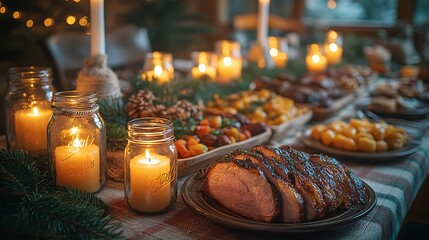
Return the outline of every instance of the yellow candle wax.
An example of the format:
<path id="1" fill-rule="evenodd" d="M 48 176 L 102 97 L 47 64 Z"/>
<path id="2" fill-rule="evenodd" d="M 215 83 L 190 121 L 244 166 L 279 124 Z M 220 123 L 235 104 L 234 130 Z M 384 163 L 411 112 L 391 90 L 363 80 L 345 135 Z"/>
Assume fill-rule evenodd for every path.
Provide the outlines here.
<path id="1" fill-rule="evenodd" d="M 47 150 L 47 126 L 50 119 L 52 115 L 52 110 L 33 107 L 34 108 L 20 110 L 16 111 L 14 115 L 15 130 L 16 136 L 15 142 L 16 144 L 16 148 L 20 148 L 28 151 Z"/>
<path id="2" fill-rule="evenodd" d="M 56 181 L 56 184 L 60 186 L 66 186 L 75 188 L 89 192 L 96 192 L 100 187 L 100 160 L 99 147 L 94 144 L 87 146 L 83 144 L 77 144 L 73 143 L 73 146 L 59 146 L 55 148 Z M 76 145 L 84 146 L 82 147 L 76 147 Z"/>
<path id="3" fill-rule="evenodd" d="M 233 80 L 241 77 L 242 67 L 242 60 L 238 58 L 224 57 L 219 60 L 217 67 L 218 66 L 217 70 L 218 80 L 219 83 L 228 83 Z"/>
<path id="4" fill-rule="evenodd" d="M 145 72 L 145 77 L 146 75 L 147 80 L 151 81 L 155 80 L 159 83 L 168 83 L 170 80 L 170 75 L 168 71 L 161 66 L 160 65 L 156 65 L 153 70 L 149 70 Z"/>
<path id="5" fill-rule="evenodd" d="M 329 43 L 325 44 L 325 53 L 326 51 L 327 60 L 329 65 L 333 65 L 341 62 L 342 55 L 343 51 L 343 48 L 335 43 Z"/>
<path id="6" fill-rule="evenodd" d="M 205 76 L 209 78 L 211 80 L 215 80 L 216 78 L 216 69 L 212 66 L 208 66 L 204 64 L 200 64 L 196 67 L 193 67 L 191 70 L 192 77 L 196 79 L 199 79 Z"/>
<path id="7" fill-rule="evenodd" d="M 325 56 L 317 55 L 319 54 L 316 54 L 308 56 L 306 58 L 307 69 L 312 72 L 321 72 L 325 71 L 327 64 L 327 60 Z"/>
<path id="8" fill-rule="evenodd" d="M 132 208 L 138 211 L 145 212 L 155 212 L 163 210 L 169 206 L 171 201 L 170 182 L 171 182 L 170 169 L 170 159 L 167 157 L 146 151 L 146 154 L 142 154 L 135 157 L 130 161 L 130 194 L 129 203 Z"/>

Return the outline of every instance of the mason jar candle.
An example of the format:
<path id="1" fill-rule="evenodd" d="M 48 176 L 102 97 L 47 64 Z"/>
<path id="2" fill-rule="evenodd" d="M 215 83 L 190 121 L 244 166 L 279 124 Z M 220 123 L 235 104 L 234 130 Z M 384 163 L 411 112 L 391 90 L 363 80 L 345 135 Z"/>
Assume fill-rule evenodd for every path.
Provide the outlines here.
<path id="1" fill-rule="evenodd" d="M 326 70 L 327 65 L 327 61 L 326 56 L 324 52 L 324 48 L 321 45 L 317 44 L 311 44 L 307 46 L 307 50 L 306 61 L 307 70 L 311 72 L 322 72 Z"/>
<path id="2" fill-rule="evenodd" d="M 240 43 L 233 41 L 224 40 L 216 42 L 216 52 L 218 57 L 217 64 L 217 81 L 222 84 L 230 83 L 233 80 L 241 78 L 242 70 L 242 59 L 240 47 Z"/>
<path id="3" fill-rule="evenodd" d="M 288 58 L 288 47 L 286 39 L 280 37 L 270 36 L 268 39 L 269 51 L 270 55 L 272 58 L 274 63 L 277 68 L 284 68 L 286 65 Z"/>
<path id="4" fill-rule="evenodd" d="M 151 82 L 155 82 L 160 85 L 165 84 L 170 82 L 174 79 L 174 75 L 173 58 L 171 53 L 169 53 L 154 51 L 156 52 L 147 53 L 145 59 L 143 69 L 141 75 L 143 80 Z"/>
<path id="5" fill-rule="evenodd" d="M 49 165 L 51 176 L 57 186 L 65 186 L 79 189 L 83 191 L 94 193 L 99 191 L 106 183 L 107 166 L 106 149 L 106 132 L 104 123 L 98 111 L 99 107 L 97 98 L 95 93 L 82 93 L 75 91 L 56 92 L 53 97 L 52 106 L 54 112 L 48 126 L 48 149 Z"/>
<path id="6" fill-rule="evenodd" d="M 46 154 L 47 146 L 47 126 L 52 114 L 51 105 L 51 101 L 54 90 L 52 83 L 52 72 L 50 68 L 36 67 L 18 67 L 9 69 L 9 84 L 5 99 L 5 103 L 7 144 L 9 148 L 23 149 L 29 152 Z"/>
<path id="7" fill-rule="evenodd" d="M 210 80 L 215 81 L 216 79 L 216 63 L 217 57 L 214 52 L 206 51 L 196 51 L 191 53 L 191 58 L 193 63 L 193 67 L 191 69 L 191 74 L 192 78 L 196 79 L 207 78 Z"/>
<path id="8" fill-rule="evenodd" d="M 124 175 L 125 197 L 128 206 L 134 211 L 142 213 L 161 213 L 170 210 L 175 202 L 177 197 L 177 179 L 178 175 L 177 160 L 177 153 L 173 142 L 174 136 L 173 125 L 171 121 L 166 119 L 153 117 L 135 119 L 130 121 L 127 126 L 128 136 L 128 143 L 124 152 Z"/>
<path id="9" fill-rule="evenodd" d="M 343 51 L 342 42 L 342 38 L 341 34 L 336 32 L 336 31 L 331 30 L 327 32 L 325 40 L 325 46 L 324 46 L 326 54 L 328 65 L 334 65 L 340 63 L 341 63 Z"/>

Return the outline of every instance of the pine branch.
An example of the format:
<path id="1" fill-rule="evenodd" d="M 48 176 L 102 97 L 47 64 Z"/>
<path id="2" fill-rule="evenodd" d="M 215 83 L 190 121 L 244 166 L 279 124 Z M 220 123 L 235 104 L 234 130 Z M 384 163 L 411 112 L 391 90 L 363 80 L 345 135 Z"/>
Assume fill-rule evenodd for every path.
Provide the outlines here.
<path id="1" fill-rule="evenodd" d="M 91 206 L 104 210 L 104 211 L 106 215 L 109 209 L 109 205 L 105 203 L 100 199 L 94 195 L 83 192 L 76 189 L 63 187 L 65 188 L 60 188 L 59 190 L 54 193 L 55 197 L 59 199 L 65 203 L 72 204 L 79 204 L 84 203 Z"/>
<path id="2" fill-rule="evenodd" d="M 31 204 L 25 206 L 20 212 L 21 218 L 25 220 L 24 223 L 26 222 L 37 225 L 37 229 L 42 229 L 47 230 L 51 229 L 56 233 L 65 236 L 75 236 L 80 239 L 117 239 L 122 237 L 122 232 L 120 229 L 120 223 L 110 223 L 111 218 L 108 216 L 104 216 L 104 210 L 84 203 L 76 204 L 70 204 L 70 201 L 65 201 L 61 198 L 65 197 L 54 194 L 52 195 L 34 196 L 31 200 Z"/>
<path id="3" fill-rule="evenodd" d="M 92 239 L 114 239 L 123 238 L 120 222 L 113 222 L 108 213 L 108 205 L 93 194 L 69 188 L 54 189 L 52 181 L 47 178 L 47 173 L 40 163 L 48 160 L 39 156 L 33 158 L 19 150 L 0 150 L 0 235 L 13 239 L 32 239 L 36 238 L 47 239 L 65 238 Z"/>

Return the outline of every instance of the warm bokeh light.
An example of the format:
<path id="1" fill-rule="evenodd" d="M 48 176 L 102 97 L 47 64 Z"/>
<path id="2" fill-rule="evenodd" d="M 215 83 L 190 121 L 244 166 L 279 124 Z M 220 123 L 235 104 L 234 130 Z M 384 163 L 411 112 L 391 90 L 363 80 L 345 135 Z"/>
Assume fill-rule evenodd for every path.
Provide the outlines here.
<path id="1" fill-rule="evenodd" d="M 200 64 L 199 63 L 198 68 L 200 72 L 205 72 L 206 70 L 206 65 L 204 64 Z"/>
<path id="2" fill-rule="evenodd" d="M 312 58 L 313 62 L 317 63 L 320 62 L 320 56 L 318 55 L 313 55 Z"/>
<path id="3" fill-rule="evenodd" d="M 6 12 L 6 7 L 2 6 L 1 8 L 0 6 L 0 13 L 2 14 Z"/>
<path id="4" fill-rule="evenodd" d="M 274 48 L 271 48 L 270 51 L 269 50 L 271 56 L 274 57 L 278 56 L 278 50 Z"/>
<path id="5" fill-rule="evenodd" d="M 76 2 L 77 3 L 81 1 L 79 0 L 74 0 L 74 2 Z"/>
<path id="6" fill-rule="evenodd" d="M 162 73 L 163 69 L 160 65 L 156 65 L 154 69 L 154 73 L 156 76 L 160 76 Z"/>
<path id="7" fill-rule="evenodd" d="M 84 17 L 82 17 L 79 21 L 79 25 L 83 27 L 88 25 L 88 20 L 86 16 Z"/>
<path id="8" fill-rule="evenodd" d="M 338 51 L 338 47 L 337 44 L 333 43 L 330 43 L 329 46 L 329 48 L 331 52 L 335 52 Z"/>
<path id="9" fill-rule="evenodd" d="M 228 67 L 232 65 L 232 59 L 230 57 L 226 57 L 224 58 L 223 59 L 223 64 Z"/>
<path id="10" fill-rule="evenodd" d="M 12 17 L 15 19 L 20 19 L 21 17 L 21 13 L 19 11 L 15 11 L 14 13 L 13 11 Z"/>
<path id="11" fill-rule="evenodd" d="M 328 0 L 327 5 L 328 8 L 331 9 L 335 9 L 337 4 L 335 0 Z"/>
<path id="12" fill-rule="evenodd" d="M 29 19 L 31 20 L 27 20 L 26 22 L 26 26 L 29 28 L 33 27 L 34 22 L 32 21 L 34 20 Z"/>
<path id="13" fill-rule="evenodd" d="M 338 33 L 336 31 L 330 30 L 328 33 L 328 38 L 331 40 L 336 40 L 338 37 Z"/>
<path id="14" fill-rule="evenodd" d="M 47 27 L 49 27 L 53 26 L 54 21 L 53 18 L 46 18 L 44 21 L 44 25 Z"/>
<path id="15" fill-rule="evenodd" d="M 72 25 L 76 22 L 76 17 L 72 16 L 68 16 L 66 19 L 67 24 Z"/>

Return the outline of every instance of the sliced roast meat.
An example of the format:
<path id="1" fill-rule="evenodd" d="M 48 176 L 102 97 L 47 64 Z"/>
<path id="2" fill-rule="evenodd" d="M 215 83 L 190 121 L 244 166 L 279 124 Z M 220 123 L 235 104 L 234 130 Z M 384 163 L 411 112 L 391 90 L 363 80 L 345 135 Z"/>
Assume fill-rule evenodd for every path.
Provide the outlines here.
<path id="1" fill-rule="evenodd" d="M 281 218 L 283 222 L 302 222 L 304 215 L 304 202 L 302 196 L 295 188 L 295 187 L 284 178 L 276 173 L 274 168 L 270 163 L 266 161 L 264 157 L 257 153 L 241 150 L 236 150 L 229 155 L 230 158 L 236 160 L 249 160 L 253 163 L 259 166 L 264 172 L 270 182 L 278 189 L 281 199 Z"/>
<path id="2" fill-rule="evenodd" d="M 279 205 L 277 189 L 273 188 L 271 184 L 267 180 L 265 175 L 258 165 L 253 164 L 249 161 L 230 161 L 228 162 L 218 162 L 210 168 L 204 181 L 202 190 L 208 195 L 217 201 L 225 207 L 241 215 L 257 221 L 266 222 L 272 222 L 278 217 L 279 211 Z"/>

